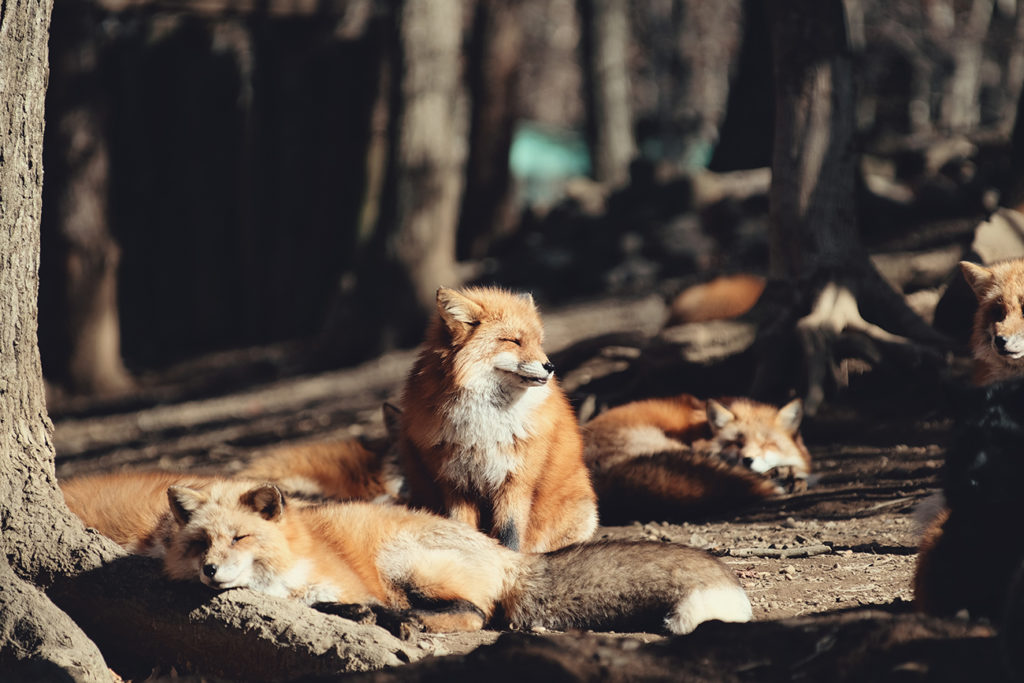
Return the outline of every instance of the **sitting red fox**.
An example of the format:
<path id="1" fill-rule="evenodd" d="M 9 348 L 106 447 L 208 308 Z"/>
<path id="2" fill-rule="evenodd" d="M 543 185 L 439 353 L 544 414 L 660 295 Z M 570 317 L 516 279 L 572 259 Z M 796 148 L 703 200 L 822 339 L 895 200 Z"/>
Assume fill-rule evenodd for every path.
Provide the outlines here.
<path id="1" fill-rule="evenodd" d="M 340 605 L 361 604 L 403 631 L 410 626 L 428 631 L 477 630 L 488 624 L 512 624 L 519 628 L 648 630 L 657 625 L 673 633 L 687 633 L 706 620 L 747 621 L 752 617 L 749 600 L 729 568 L 705 552 L 679 545 L 650 542 L 605 542 L 577 545 L 547 554 L 520 555 L 464 524 L 405 507 L 356 502 L 300 506 L 286 505 L 282 492 L 274 485 L 210 478 L 191 486 L 170 486 L 162 496 L 164 511 L 151 529 L 141 524 L 134 530 L 135 540 L 122 536 L 122 545 L 141 548 L 140 538 L 154 538 L 149 554 L 164 557 L 165 574 L 172 579 L 197 580 L 216 590 L 241 587 L 310 604 L 333 603 L 340 613 L 349 614 Z M 137 480 L 136 494 L 152 484 L 152 476 L 125 474 L 89 482 L 106 502 L 115 499 L 102 493 L 105 487 L 121 488 Z M 126 504 L 126 509 L 152 506 L 152 499 Z M 107 509 L 103 521 L 115 520 L 117 510 Z"/>
<path id="2" fill-rule="evenodd" d="M 701 400 L 686 394 L 671 398 L 644 400 L 617 406 L 584 425 L 585 459 L 593 474 L 603 516 L 614 520 L 633 519 L 645 515 L 666 519 L 688 512 L 715 510 L 772 497 L 785 492 L 778 482 L 784 480 L 790 490 L 804 488 L 811 469 L 811 457 L 798 432 L 803 409 L 799 398 L 779 408 L 742 398 Z"/>
<path id="3" fill-rule="evenodd" d="M 975 360 L 973 379 L 974 384 L 981 385 L 1024 375 L 1024 312 L 1021 307 L 1024 296 L 1024 258 L 1016 258 L 993 263 L 988 267 L 965 261 L 960 263 L 961 272 L 978 299 L 978 308 L 975 314 L 970 346 Z"/>
<path id="4" fill-rule="evenodd" d="M 582 440 L 575 415 L 553 374 L 554 368 L 542 349 L 543 329 L 532 297 L 492 288 L 470 288 L 460 291 L 442 288 L 437 291 L 437 315 L 428 328 L 424 346 L 406 382 L 402 398 L 402 436 L 398 447 L 411 505 L 427 508 L 490 534 L 508 548 L 542 553 L 589 539 L 597 527 L 597 501 L 582 456 Z"/>

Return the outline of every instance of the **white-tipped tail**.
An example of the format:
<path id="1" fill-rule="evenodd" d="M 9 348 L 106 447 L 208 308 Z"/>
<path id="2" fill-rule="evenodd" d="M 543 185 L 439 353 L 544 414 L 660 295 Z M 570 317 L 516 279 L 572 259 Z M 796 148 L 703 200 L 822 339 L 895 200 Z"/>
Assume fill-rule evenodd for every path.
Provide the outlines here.
<path id="1" fill-rule="evenodd" d="M 752 620 L 752 608 L 748 597 L 740 586 L 718 586 L 698 589 L 677 603 L 665 620 L 666 627 L 674 634 L 689 634 L 702 622 L 713 620 L 729 622 L 746 622 Z"/>

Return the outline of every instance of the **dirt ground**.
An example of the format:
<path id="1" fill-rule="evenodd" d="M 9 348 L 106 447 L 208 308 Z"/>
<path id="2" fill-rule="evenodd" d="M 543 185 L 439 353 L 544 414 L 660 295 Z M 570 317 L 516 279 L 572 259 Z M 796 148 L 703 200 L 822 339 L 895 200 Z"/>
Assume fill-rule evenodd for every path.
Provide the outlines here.
<path id="1" fill-rule="evenodd" d="M 851 608 L 871 608 L 899 614 L 908 613 L 916 554 L 915 507 L 935 490 L 950 422 L 933 400 L 913 401 L 914 391 L 881 392 L 874 388 L 831 401 L 817 415 L 804 419 L 803 435 L 813 457 L 816 479 L 808 491 L 715 518 L 677 523 L 643 520 L 624 526 L 600 528 L 601 537 L 661 539 L 709 549 L 735 570 L 752 601 L 757 622 L 830 614 Z M 379 404 L 395 397 L 415 352 L 395 352 L 351 369 L 244 384 L 223 380 L 226 391 L 186 389 L 198 377 L 212 377 L 231 364 L 256 366 L 276 363 L 274 353 L 263 350 L 214 356 L 143 381 L 138 397 L 102 404 L 57 397 L 52 401 L 58 476 L 126 468 L 195 469 L 232 472 L 250 457 L 282 443 L 382 435 Z M 621 332 L 655 334 L 664 318 L 664 306 L 657 297 L 627 300 L 606 300 L 544 312 L 552 352 L 584 337 Z M 496 632 L 422 636 L 417 645 L 431 655 L 464 653 L 499 637 Z M 661 640 L 657 634 L 631 634 L 643 643 Z"/>

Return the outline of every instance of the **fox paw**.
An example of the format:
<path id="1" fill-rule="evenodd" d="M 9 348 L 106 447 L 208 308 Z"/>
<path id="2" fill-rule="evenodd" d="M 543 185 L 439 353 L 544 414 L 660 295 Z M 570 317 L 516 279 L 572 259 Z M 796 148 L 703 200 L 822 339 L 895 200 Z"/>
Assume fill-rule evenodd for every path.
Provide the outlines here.
<path id="1" fill-rule="evenodd" d="M 423 625 L 417 616 L 406 611 L 398 610 L 379 605 L 347 604 L 323 602 L 312 604 L 313 608 L 325 613 L 344 618 L 365 625 L 375 625 L 385 629 L 397 637 L 414 643 L 425 629 Z"/>
<path id="2" fill-rule="evenodd" d="M 326 602 L 312 604 L 313 608 L 321 612 L 344 618 L 361 624 L 370 625 L 374 625 L 377 623 L 376 614 L 371 606 L 360 604 L 345 604 Z"/>

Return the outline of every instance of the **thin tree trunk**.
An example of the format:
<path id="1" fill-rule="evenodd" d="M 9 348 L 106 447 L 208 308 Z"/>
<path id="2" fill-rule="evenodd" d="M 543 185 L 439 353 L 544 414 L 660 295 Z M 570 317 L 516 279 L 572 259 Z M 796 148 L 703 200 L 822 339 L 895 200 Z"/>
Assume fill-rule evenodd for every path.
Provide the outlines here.
<path id="1" fill-rule="evenodd" d="M 396 180 L 394 229 L 389 242 L 389 251 L 408 279 L 411 293 L 424 320 L 435 307 L 435 292 L 440 285 L 459 285 L 455 267 L 455 238 L 463 182 L 467 129 L 461 74 L 463 8 L 461 0 L 433 0 L 429 2 L 405 0 L 397 18 L 401 53 L 400 101 L 397 122 L 394 172 Z"/>
<path id="2" fill-rule="evenodd" d="M 473 34 L 474 44 L 469 56 L 468 67 L 473 110 L 466 178 L 467 183 L 458 235 L 460 257 L 483 258 L 494 239 L 509 232 L 514 221 L 509 164 L 509 154 L 518 110 L 515 98 L 521 57 L 522 33 L 516 2 L 509 0 L 481 0 L 477 6 Z"/>
<path id="3" fill-rule="evenodd" d="M 586 108 L 594 178 L 614 186 L 625 184 L 629 178 L 629 166 L 636 154 L 630 95 L 628 56 L 630 29 L 626 0 L 580 0 L 580 14 L 582 26 Z"/>
<path id="4" fill-rule="evenodd" d="M 847 263 L 855 254 L 867 259 L 859 244 L 854 203 L 856 157 L 852 139 L 855 131 L 853 77 L 842 6 L 840 0 L 777 0 L 768 4 L 769 21 L 772 28 L 776 89 L 776 129 L 772 167 L 770 268 L 774 278 L 799 278 L 820 267 L 829 267 Z"/>
<path id="5" fill-rule="evenodd" d="M 53 60 L 47 106 L 51 117 L 45 150 L 48 179 L 44 234 L 48 237 L 44 255 L 44 289 L 43 332 L 47 369 L 47 374 L 76 393 L 115 393 L 131 388 L 132 382 L 121 358 L 117 287 L 120 250 L 110 233 L 108 203 L 109 157 L 100 102 L 96 94 L 99 87 L 98 12 L 85 3 L 65 3 L 56 10 L 53 30 Z"/>
<path id="6" fill-rule="evenodd" d="M 994 7 L 994 0 L 973 0 L 965 25 L 957 31 L 954 56 L 955 68 L 944 100 L 943 121 L 949 130 L 960 131 L 973 130 L 980 122 L 981 116 L 980 105 L 981 75 L 985 37 L 987 35 Z"/>

